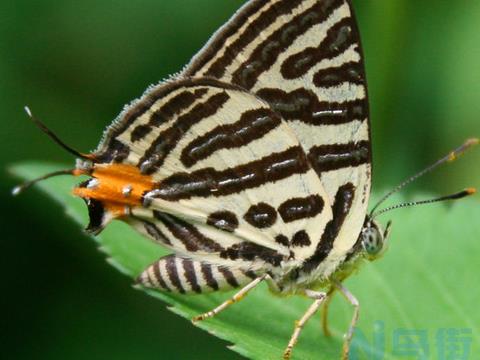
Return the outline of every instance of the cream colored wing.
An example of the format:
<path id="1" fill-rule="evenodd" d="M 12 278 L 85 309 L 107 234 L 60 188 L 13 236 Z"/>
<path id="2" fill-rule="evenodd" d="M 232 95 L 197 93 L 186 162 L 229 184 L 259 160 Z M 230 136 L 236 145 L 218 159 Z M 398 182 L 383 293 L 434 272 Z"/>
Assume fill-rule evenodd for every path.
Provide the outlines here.
<path id="1" fill-rule="evenodd" d="M 238 87 L 209 79 L 189 79 L 168 82 L 153 89 L 126 111 L 108 131 L 96 154 L 99 159 L 133 165 L 139 168 L 143 174 L 152 176 L 155 182 L 154 189 L 143 195 L 143 207 L 133 207 L 129 220 L 138 230 L 179 254 L 211 263 L 265 271 L 286 266 L 300 266 L 304 260 L 314 254 L 316 245 L 332 215 L 326 194 L 295 134 L 277 112 L 273 111 L 268 103 Z"/>
<path id="2" fill-rule="evenodd" d="M 224 26 L 217 32 L 180 75 L 188 77 L 210 76 L 240 86 L 268 102 L 282 117 L 295 134 L 321 181 L 334 210 L 338 199 L 349 198 L 341 204 L 349 206 L 346 213 L 340 212 L 335 221 L 330 224 L 330 235 L 317 240 L 318 250 L 315 256 L 306 263 L 307 269 L 317 269 L 320 274 L 327 274 L 334 270 L 356 242 L 366 214 L 371 182 L 371 154 L 366 81 L 360 39 L 350 2 L 345 0 L 255 0 L 249 2 Z"/>

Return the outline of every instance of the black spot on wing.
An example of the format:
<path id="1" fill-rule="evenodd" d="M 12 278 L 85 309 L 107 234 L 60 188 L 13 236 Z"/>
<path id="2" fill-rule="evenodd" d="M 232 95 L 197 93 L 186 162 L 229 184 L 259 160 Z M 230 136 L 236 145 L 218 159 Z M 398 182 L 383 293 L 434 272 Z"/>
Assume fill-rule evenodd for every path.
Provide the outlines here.
<path id="1" fill-rule="evenodd" d="M 307 218 L 311 218 L 321 213 L 324 207 L 324 202 L 322 198 L 318 195 L 312 195 L 302 198 L 293 198 L 286 201 L 279 206 L 278 211 L 282 219 L 285 223 L 292 222 L 301 219 Z"/>
<path id="2" fill-rule="evenodd" d="M 209 215 L 207 220 L 207 224 L 228 232 L 232 232 L 239 226 L 239 222 L 236 216 L 233 212 L 227 211 L 219 211 L 213 213 Z"/>
<path id="3" fill-rule="evenodd" d="M 274 225 L 277 219 L 277 213 L 275 209 L 271 206 L 263 202 L 255 205 L 252 205 L 244 216 L 244 219 L 251 225 L 257 228 L 266 228 L 270 227 Z"/>

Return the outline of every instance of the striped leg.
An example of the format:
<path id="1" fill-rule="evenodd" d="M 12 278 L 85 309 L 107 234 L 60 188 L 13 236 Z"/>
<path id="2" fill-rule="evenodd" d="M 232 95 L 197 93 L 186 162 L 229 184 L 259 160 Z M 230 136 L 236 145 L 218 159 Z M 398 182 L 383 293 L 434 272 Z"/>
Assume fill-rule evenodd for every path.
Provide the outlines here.
<path id="1" fill-rule="evenodd" d="M 347 300 L 354 308 L 354 313 L 347 333 L 345 336 L 343 347 L 342 360 L 348 360 L 349 356 L 350 347 L 356 325 L 358 321 L 359 315 L 359 308 L 360 306 L 358 301 L 354 295 L 339 282 L 335 282 L 335 286 Z"/>
<path id="2" fill-rule="evenodd" d="M 286 360 L 290 359 L 292 352 L 293 348 L 297 342 L 302 329 L 306 323 L 316 312 L 328 295 L 324 292 L 317 292 L 309 290 L 305 290 L 305 295 L 315 300 L 305 313 L 300 320 L 295 323 L 295 328 L 290 340 L 285 351 L 284 350 L 283 358 Z"/>
<path id="3" fill-rule="evenodd" d="M 212 310 L 203 314 L 197 316 L 192 319 L 192 322 L 196 322 L 201 321 L 216 315 L 230 306 L 235 303 L 243 299 L 248 293 L 251 290 L 255 287 L 262 281 L 266 279 L 268 275 L 265 274 L 257 278 L 252 281 L 244 287 L 231 298 Z"/>
<path id="4" fill-rule="evenodd" d="M 142 286 L 179 293 L 205 293 L 220 290 L 228 290 L 242 286 L 249 283 L 257 276 L 251 272 L 246 272 L 236 269 L 230 269 L 226 267 L 214 265 L 174 255 L 169 255 L 160 259 L 151 265 L 138 277 L 137 282 Z"/>

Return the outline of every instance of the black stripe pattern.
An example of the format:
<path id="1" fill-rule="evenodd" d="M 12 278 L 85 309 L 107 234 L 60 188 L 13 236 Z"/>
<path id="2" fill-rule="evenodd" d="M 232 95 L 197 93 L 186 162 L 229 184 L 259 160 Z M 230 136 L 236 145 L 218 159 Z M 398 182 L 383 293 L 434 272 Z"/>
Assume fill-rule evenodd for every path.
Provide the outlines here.
<path id="1" fill-rule="evenodd" d="M 192 252 L 203 251 L 209 253 L 222 251 L 223 247 L 214 241 L 205 236 L 193 225 L 175 216 L 157 211 L 154 211 L 154 217 L 162 223 L 163 223 L 173 236 L 175 238 L 181 242 L 187 251 Z"/>
<path id="2" fill-rule="evenodd" d="M 165 230 L 161 231 L 158 225 L 153 222 L 138 219 L 149 237 L 165 246 L 193 254 L 198 253 L 207 253 L 222 259 L 233 260 L 242 260 L 247 267 L 257 261 L 265 262 L 274 266 L 279 266 L 284 259 L 284 255 L 280 254 L 275 250 L 254 243 L 249 241 L 242 241 L 230 246 L 222 246 L 222 234 L 218 233 L 214 238 L 205 235 L 195 223 L 189 222 L 173 215 L 157 211 L 153 211 L 154 218 L 163 226 Z M 221 212 L 212 213 L 207 220 L 207 224 L 219 230 L 227 232 L 234 232 L 238 224 L 238 220 L 233 213 L 226 211 L 219 211 Z M 174 268 L 167 272 L 170 277 L 176 278 Z M 171 268 L 173 263 L 169 260 L 170 262 L 166 263 L 167 268 Z M 264 224 L 265 218 L 258 220 Z M 203 271 L 208 275 L 208 268 Z M 177 281 L 173 285 L 177 287 Z M 275 212 L 274 208 L 270 209 Z"/>
<path id="3" fill-rule="evenodd" d="M 202 119 L 214 115 L 227 101 L 230 97 L 224 92 L 213 95 L 204 102 L 198 104 L 188 112 L 180 117 L 173 125 L 159 135 L 156 141 L 154 141 L 144 155 L 139 161 L 138 166 L 144 174 L 150 174 L 157 170 L 162 166 L 166 158 L 175 147 L 184 134 L 188 132 L 191 127 Z"/>
<path id="4" fill-rule="evenodd" d="M 325 58 L 333 58 L 339 55 L 349 48 L 354 43 L 352 38 L 353 34 L 350 25 L 350 19 L 345 18 L 328 30 L 326 38 L 322 42 L 319 47 L 308 47 L 303 50 L 302 51 L 291 56 L 282 63 L 281 71 L 284 78 L 287 79 L 294 79 L 303 76 L 318 63 Z"/>
<path id="5" fill-rule="evenodd" d="M 256 83 L 260 75 L 270 69 L 275 63 L 284 50 L 292 45 L 294 41 L 314 26 L 321 23 L 327 19 L 334 7 L 339 5 L 342 2 L 328 0 L 326 1 L 318 2 L 293 18 L 288 25 L 277 30 L 266 39 L 260 43 L 250 56 L 233 74 L 233 82 L 247 89 L 251 89 Z M 295 1 L 287 0 L 277 5 L 275 10 L 282 9 L 287 9 L 291 11 L 292 6 L 298 5 Z"/>
<path id="6" fill-rule="evenodd" d="M 353 100 L 340 103 L 328 101 L 320 101 L 315 93 L 311 90 L 303 89 L 299 89 L 289 92 L 279 89 L 265 88 L 258 91 L 258 95 L 271 104 L 272 108 L 280 113 L 285 120 L 297 120 L 308 124 L 317 126 L 324 125 L 337 125 L 351 122 L 354 120 L 364 121 L 367 117 L 367 108 L 363 100 Z"/>
<path id="7" fill-rule="evenodd" d="M 370 146 L 368 142 L 362 141 L 357 143 L 339 144 L 316 146 L 311 149 L 308 155 L 308 158 L 318 174 L 325 172 L 350 167 L 356 167 L 370 162 Z"/>
<path id="8" fill-rule="evenodd" d="M 246 270 L 231 269 L 226 266 L 219 266 L 174 255 L 169 255 L 162 258 L 151 265 L 137 278 L 137 283 L 149 288 L 159 289 L 182 294 L 189 293 L 206 293 L 219 290 L 228 290 L 232 288 L 237 288 L 247 284 L 257 277 L 256 273 L 252 271 Z"/>
<path id="9" fill-rule="evenodd" d="M 198 293 L 242 286 L 258 275 L 236 265 L 243 264 L 263 264 L 261 272 L 275 275 L 289 259 L 302 260 L 304 265 L 297 271 L 309 274 L 328 257 L 342 228 L 352 226 L 350 212 L 364 210 L 369 188 L 371 155 L 369 132 L 369 114 L 364 67 L 359 36 L 348 0 L 252 0 L 219 32 L 179 76 L 155 87 L 122 114 L 114 126 L 110 127 L 94 156 L 99 163 L 126 163 L 140 169 L 142 175 L 154 181 L 153 187 L 145 191 L 142 205 L 153 213 L 150 220 L 147 215 L 140 221 L 141 231 L 159 243 L 181 254 L 164 257 L 149 267 L 138 279 L 142 285 L 180 293 Z M 311 224 L 326 214 L 327 198 L 334 199 L 332 207 L 333 217 L 327 224 L 321 236 L 312 236 Z M 263 240 L 271 238 L 272 247 L 257 245 L 257 236 Z M 331 181 L 323 190 L 317 177 Z M 207 253 L 209 262 L 198 260 L 199 253 Z M 271 192 L 278 192 L 278 200 L 271 201 Z M 283 183 L 291 185 L 292 189 L 282 192 Z M 336 129 L 343 135 L 335 138 Z M 245 239 L 241 234 L 254 234 Z M 321 176 L 330 172 L 332 176 Z"/>
<path id="10" fill-rule="evenodd" d="M 224 55 L 217 58 L 215 62 L 208 68 L 205 75 L 217 78 L 223 77 L 226 68 L 242 51 L 247 46 L 258 38 L 258 34 L 262 32 L 280 16 L 289 14 L 297 6 L 302 2 L 295 0 L 283 0 L 274 5 L 262 12 L 262 16 L 257 18 L 252 21 L 250 26 L 242 33 L 240 37 L 227 47 Z M 241 26 L 249 19 L 259 13 L 266 3 L 263 0 L 249 3 L 244 10 L 226 26 L 218 37 L 214 39 L 206 51 L 197 58 L 186 71 L 186 74 L 191 76 L 202 69 L 202 68 L 224 45 L 226 38 L 236 34 Z"/>
<path id="11" fill-rule="evenodd" d="M 332 87 L 341 85 L 343 83 L 349 83 L 359 85 L 365 85 L 365 80 L 363 74 L 363 69 L 361 63 L 357 62 L 350 61 L 341 65 L 337 67 L 331 67 L 317 71 L 313 78 L 313 83 L 318 87 Z"/>
<path id="12" fill-rule="evenodd" d="M 333 248 L 333 244 L 339 233 L 351 208 L 355 195 L 355 186 L 351 183 L 347 183 L 339 188 L 335 197 L 334 203 L 332 207 L 333 215 L 332 220 L 328 222 L 326 227 L 313 256 L 306 260 L 302 268 L 302 272 L 309 273 L 315 269 L 328 255 Z"/>
<path id="13" fill-rule="evenodd" d="M 267 183 L 284 179 L 295 174 L 303 174 L 309 170 L 309 165 L 304 153 L 300 147 L 293 147 L 285 151 L 279 153 L 275 153 L 258 160 L 221 171 L 217 171 L 211 168 L 206 168 L 190 173 L 178 173 L 164 179 L 159 185 L 152 197 L 172 201 L 177 201 L 181 199 L 188 199 L 194 196 L 198 197 L 223 196 L 240 192 L 246 189 L 255 188 Z"/>
<path id="14" fill-rule="evenodd" d="M 190 167 L 194 165 L 199 161 L 208 157 L 216 151 L 224 149 L 231 149 L 246 145 L 251 142 L 262 137 L 275 128 L 280 125 L 281 121 L 280 117 L 270 109 L 259 109 L 244 112 L 241 116 L 239 121 L 230 125 L 220 125 L 206 134 L 198 137 L 190 143 L 182 150 L 181 161 L 186 167 Z"/>

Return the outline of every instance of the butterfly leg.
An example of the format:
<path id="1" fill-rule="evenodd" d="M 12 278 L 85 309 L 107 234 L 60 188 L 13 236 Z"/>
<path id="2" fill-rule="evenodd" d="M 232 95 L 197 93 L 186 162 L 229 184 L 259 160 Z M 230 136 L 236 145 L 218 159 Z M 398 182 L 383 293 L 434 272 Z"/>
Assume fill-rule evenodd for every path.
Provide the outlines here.
<path id="1" fill-rule="evenodd" d="M 295 326 L 294 331 L 289 342 L 285 351 L 284 350 L 283 358 L 286 360 L 290 359 L 293 349 L 304 326 L 307 322 L 316 312 L 327 297 L 327 293 L 323 292 L 317 292 L 309 290 L 305 290 L 305 295 L 315 300 L 312 304 L 304 314 L 301 319 L 295 322 Z"/>
<path id="2" fill-rule="evenodd" d="M 335 286 L 340 292 L 354 308 L 354 312 L 348 331 L 345 336 L 344 341 L 343 347 L 342 360 L 348 360 L 349 356 L 350 347 L 356 325 L 358 321 L 359 315 L 359 310 L 360 306 L 359 302 L 354 295 L 339 282 L 334 282 Z"/>
<path id="3" fill-rule="evenodd" d="M 331 337 L 331 332 L 328 325 L 328 315 L 329 307 L 335 291 L 335 287 L 333 287 L 328 291 L 327 296 L 323 304 L 322 319 L 322 326 L 323 332 L 326 337 Z"/>
<path id="4" fill-rule="evenodd" d="M 197 316 L 192 319 L 193 323 L 204 320 L 208 318 L 211 318 L 235 303 L 239 302 L 241 300 L 254 288 L 261 282 L 269 276 L 265 274 L 255 279 L 248 284 L 239 291 L 232 297 L 212 310 L 205 313 Z"/>

